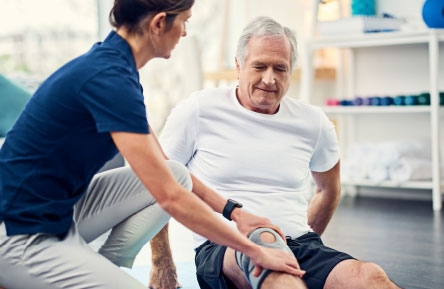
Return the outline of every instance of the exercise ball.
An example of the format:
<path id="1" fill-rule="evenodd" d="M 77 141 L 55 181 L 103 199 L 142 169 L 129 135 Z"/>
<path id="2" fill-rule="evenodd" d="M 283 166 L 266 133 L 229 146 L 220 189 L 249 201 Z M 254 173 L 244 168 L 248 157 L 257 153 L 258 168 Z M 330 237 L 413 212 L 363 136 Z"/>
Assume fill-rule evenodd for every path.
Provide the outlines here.
<path id="1" fill-rule="evenodd" d="M 444 0 L 426 0 L 424 3 L 422 11 L 422 16 L 424 21 L 429 28 L 444 28 Z"/>

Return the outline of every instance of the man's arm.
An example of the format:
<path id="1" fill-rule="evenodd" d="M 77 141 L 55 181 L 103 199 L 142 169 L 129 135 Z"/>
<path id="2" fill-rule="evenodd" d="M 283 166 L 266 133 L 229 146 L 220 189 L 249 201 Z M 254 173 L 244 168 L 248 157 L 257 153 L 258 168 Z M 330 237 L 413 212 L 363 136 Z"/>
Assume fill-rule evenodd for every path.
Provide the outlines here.
<path id="1" fill-rule="evenodd" d="M 308 223 L 314 231 L 320 235 L 323 233 L 335 210 L 339 201 L 341 188 L 340 181 L 340 161 L 331 169 L 325 172 L 311 172 L 316 185 L 316 191 L 309 205 L 308 212 Z"/>
<path id="2" fill-rule="evenodd" d="M 248 255 L 256 266 L 255 274 L 259 274 L 263 267 L 279 271 L 283 271 L 300 276 L 301 272 L 295 257 L 278 250 L 258 246 L 222 222 L 201 199 L 179 185 L 175 180 L 165 161 L 161 151 L 152 135 L 123 132 L 111 132 L 111 136 L 116 146 L 129 163 L 137 176 L 150 192 L 164 210 L 184 225 L 193 231 L 217 243 L 225 245 Z"/>

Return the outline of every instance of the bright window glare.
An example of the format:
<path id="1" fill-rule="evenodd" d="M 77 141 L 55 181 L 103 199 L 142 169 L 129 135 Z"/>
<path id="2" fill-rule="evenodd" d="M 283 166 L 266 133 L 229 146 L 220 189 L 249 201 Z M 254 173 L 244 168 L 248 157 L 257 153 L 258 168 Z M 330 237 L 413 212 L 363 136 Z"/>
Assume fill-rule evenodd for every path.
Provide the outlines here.
<path id="1" fill-rule="evenodd" d="M 78 31 L 90 32 L 91 31 L 97 31 L 97 20 L 96 1 L 92 0 L 5 0 L 1 0 L 0 19 L 0 35 L 7 35 L 13 33 L 21 32 L 27 29 L 52 29 L 66 27 L 70 27 Z"/>
<path id="2" fill-rule="evenodd" d="M 98 38 L 98 27 L 97 4 L 96 0 L 1 0 L 0 11 L 0 57 L 0 73 L 13 80 L 32 91 L 36 88 L 41 81 L 71 59 L 85 53 Z"/>

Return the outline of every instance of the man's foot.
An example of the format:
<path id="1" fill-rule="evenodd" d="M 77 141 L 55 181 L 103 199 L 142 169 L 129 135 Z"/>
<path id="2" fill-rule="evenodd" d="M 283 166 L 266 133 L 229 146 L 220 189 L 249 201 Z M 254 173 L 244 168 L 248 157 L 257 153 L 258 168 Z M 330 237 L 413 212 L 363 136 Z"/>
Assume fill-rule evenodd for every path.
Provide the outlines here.
<path id="1" fill-rule="evenodd" d="M 170 258 L 161 259 L 156 261 L 151 269 L 150 273 L 150 277 L 149 288 L 154 289 L 172 289 L 181 288 L 182 286 L 178 281 L 175 264 L 172 262 Z"/>

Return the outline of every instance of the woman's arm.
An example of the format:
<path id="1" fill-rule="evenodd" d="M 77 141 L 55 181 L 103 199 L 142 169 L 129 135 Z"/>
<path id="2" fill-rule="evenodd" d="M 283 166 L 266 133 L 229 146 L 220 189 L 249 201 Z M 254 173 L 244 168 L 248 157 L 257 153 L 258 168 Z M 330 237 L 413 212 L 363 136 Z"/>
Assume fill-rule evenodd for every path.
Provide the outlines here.
<path id="1" fill-rule="evenodd" d="M 122 132 L 112 132 L 111 136 L 116 146 L 129 163 L 136 174 L 164 210 L 181 223 L 193 231 L 217 243 L 225 245 L 242 252 L 249 256 L 258 267 L 258 273 L 262 267 L 280 271 L 284 271 L 293 274 L 301 274 L 295 257 L 278 250 L 272 250 L 256 245 L 234 229 L 223 223 L 212 211 L 209 206 L 196 196 L 179 185 L 175 180 L 165 161 L 163 154 L 156 140 L 152 135 Z"/>

